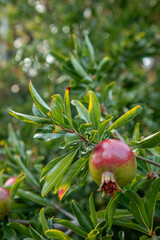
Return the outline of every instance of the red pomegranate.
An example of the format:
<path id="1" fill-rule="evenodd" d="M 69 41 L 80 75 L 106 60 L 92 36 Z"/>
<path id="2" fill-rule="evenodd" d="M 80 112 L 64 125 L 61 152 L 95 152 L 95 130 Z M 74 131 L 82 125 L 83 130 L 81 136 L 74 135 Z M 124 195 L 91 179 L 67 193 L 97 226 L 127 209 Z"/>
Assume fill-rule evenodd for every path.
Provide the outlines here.
<path id="1" fill-rule="evenodd" d="M 10 192 L 10 191 L 5 189 L 2 187 L 0 187 L 0 220 L 9 213 L 11 203 Z"/>
<path id="2" fill-rule="evenodd" d="M 119 140 L 113 139 L 108 139 L 99 143 L 94 149 L 91 154 L 89 164 L 90 173 L 95 182 L 99 185 L 100 185 L 98 191 L 103 190 L 103 196 L 107 193 L 113 197 L 115 191 L 122 191 L 121 188 L 131 182 L 135 176 L 137 166 L 135 157 L 130 147 L 125 143 Z"/>
<path id="3" fill-rule="evenodd" d="M 4 184 L 4 186 L 9 186 L 14 184 L 17 178 L 18 177 L 12 177 L 8 179 Z"/>

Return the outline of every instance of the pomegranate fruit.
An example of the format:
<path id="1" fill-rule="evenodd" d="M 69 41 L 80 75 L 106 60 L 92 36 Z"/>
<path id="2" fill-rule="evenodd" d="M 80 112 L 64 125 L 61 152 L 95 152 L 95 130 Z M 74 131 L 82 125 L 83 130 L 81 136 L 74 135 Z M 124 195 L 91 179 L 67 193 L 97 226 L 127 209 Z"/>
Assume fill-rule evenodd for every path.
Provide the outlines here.
<path id="1" fill-rule="evenodd" d="M 18 177 L 12 177 L 8 179 L 4 184 L 4 186 L 9 186 L 14 184 L 17 178 Z"/>
<path id="2" fill-rule="evenodd" d="M 8 215 L 10 208 L 11 204 L 10 191 L 5 189 L 2 187 L 0 187 L 0 221 L 4 216 Z"/>
<path id="3" fill-rule="evenodd" d="M 135 157 L 130 147 L 125 143 L 119 140 L 113 139 L 108 139 L 99 143 L 93 150 L 90 156 L 89 165 L 90 173 L 95 182 L 99 185 L 100 185 L 98 191 L 104 190 L 103 191 L 103 196 L 107 193 L 113 197 L 115 191 L 122 191 L 121 187 L 125 186 L 126 185 L 132 181 L 135 176 L 137 166 Z"/>

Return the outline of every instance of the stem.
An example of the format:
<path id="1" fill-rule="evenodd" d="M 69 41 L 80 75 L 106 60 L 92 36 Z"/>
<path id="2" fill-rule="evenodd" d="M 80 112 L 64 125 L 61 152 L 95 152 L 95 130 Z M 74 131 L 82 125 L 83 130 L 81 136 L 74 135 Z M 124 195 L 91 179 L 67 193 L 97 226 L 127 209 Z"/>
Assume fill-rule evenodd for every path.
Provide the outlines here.
<path id="1" fill-rule="evenodd" d="M 81 139 L 87 143 L 89 145 L 94 145 L 95 147 L 96 144 L 89 142 L 83 135 L 79 133 L 73 128 L 73 130 L 70 130 L 65 128 L 60 125 L 58 126 L 62 128 L 62 130 L 63 130 L 70 133 L 74 133 L 78 135 L 80 138 L 81 136 Z"/>
<path id="2" fill-rule="evenodd" d="M 70 213 L 60 207 L 60 206 L 53 202 L 50 203 L 56 208 L 54 209 L 57 209 L 58 210 L 65 215 L 70 218 L 70 219 L 75 220 L 75 217 Z"/>
<path id="3" fill-rule="evenodd" d="M 148 159 L 141 156 L 136 155 L 136 159 L 137 158 L 142 161 L 149 163 L 158 167 L 160 167 L 160 164 L 152 161 Z"/>

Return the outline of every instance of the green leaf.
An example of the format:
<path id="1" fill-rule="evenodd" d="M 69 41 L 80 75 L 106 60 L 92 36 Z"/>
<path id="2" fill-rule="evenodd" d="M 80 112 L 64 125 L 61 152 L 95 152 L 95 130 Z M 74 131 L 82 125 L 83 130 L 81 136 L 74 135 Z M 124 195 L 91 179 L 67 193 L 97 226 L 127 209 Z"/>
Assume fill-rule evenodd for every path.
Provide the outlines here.
<path id="1" fill-rule="evenodd" d="M 67 58 L 63 55 L 53 50 L 51 50 L 51 52 L 58 62 L 59 61 L 61 63 L 65 63 L 67 60 Z"/>
<path id="2" fill-rule="evenodd" d="M 149 235 L 149 231 L 147 231 L 147 229 L 137 224 L 133 223 L 132 222 L 121 218 L 118 218 L 113 220 L 113 225 L 117 225 L 121 227 L 124 227 L 133 229 L 141 232 L 145 234 Z"/>
<path id="3" fill-rule="evenodd" d="M 45 182 L 42 189 L 42 193 L 41 193 L 43 197 L 49 192 L 58 181 L 64 174 L 68 169 L 72 162 L 76 154 L 78 149 L 76 149 L 69 154 L 52 168 L 47 175 Z"/>
<path id="4" fill-rule="evenodd" d="M 12 223 L 8 223 L 8 227 L 9 226 L 14 229 L 18 231 L 20 233 L 26 237 L 27 235 L 27 237 L 31 237 L 31 235 L 29 229 L 25 226 L 19 223 L 15 222 L 10 222 Z"/>
<path id="5" fill-rule="evenodd" d="M 95 229 L 99 229 L 98 230 L 101 234 L 105 228 L 106 230 L 107 225 L 107 221 L 105 220 L 104 220 L 100 222 L 96 225 Z"/>
<path id="6" fill-rule="evenodd" d="M 52 118 L 56 124 L 60 124 L 60 125 L 64 126 L 64 118 L 63 113 L 64 109 L 62 107 L 58 102 L 56 99 L 57 98 L 52 97 L 51 106 L 50 104 L 51 111 L 50 111 Z"/>
<path id="7" fill-rule="evenodd" d="M 48 206 L 49 203 L 48 202 L 45 198 L 43 198 L 40 196 L 36 194 L 29 191 L 18 189 L 17 194 L 19 196 L 23 199 L 26 199 L 36 203 L 43 206 Z"/>
<path id="8" fill-rule="evenodd" d="M 16 162 L 21 170 L 26 174 L 26 179 L 31 183 L 37 186 L 38 188 L 39 186 L 39 185 L 37 181 L 32 174 L 27 168 L 24 164 L 19 156 L 17 154 L 16 158 Z"/>
<path id="9" fill-rule="evenodd" d="M 116 208 L 113 218 L 125 218 L 130 217 L 133 215 L 126 209 L 120 209 Z M 98 219 L 104 219 L 105 213 L 106 210 L 101 210 L 97 212 L 97 215 Z"/>
<path id="10" fill-rule="evenodd" d="M 85 238 L 87 235 L 87 233 L 78 227 L 74 225 L 74 224 L 67 220 L 53 218 L 53 221 L 62 225 L 70 229 L 77 234 Z"/>
<path id="11" fill-rule="evenodd" d="M 89 35 L 85 35 L 85 42 L 89 52 L 91 58 L 91 62 L 94 63 L 95 61 L 95 55 L 93 46 L 88 36 Z"/>
<path id="12" fill-rule="evenodd" d="M 96 229 L 92 230 L 88 235 L 86 239 L 85 237 L 85 240 L 97 240 L 100 234 L 98 230 Z"/>
<path id="13" fill-rule="evenodd" d="M 60 199 L 61 200 L 70 187 L 74 180 L 84 167 L 87 161 L 88 161 L 89 155 L 87 155 L 79 159 L 74 163 L 72 165 L 69 169 L 67 173 L 64 176 L 59 186 L 59 191 L 58 195 Z"/>
<path id="14" fill-rule="evenodd" d="M 38 128 L 35 132 L 34 138 L 45 141 L 49 141 L 57 139 L 64 137 L 64 133 L 62 132 L 53 132 L 55 131 L 55 127 L 54 129 L 53 125 L 49 125 L 47 126 L 43 126 L 42 128 Z"/>
<path id="15" fill-rule="evenodd" d="M 14 183 L 11 187 L 10 192 L 11 199 L 13 199 L 18 189 L 21 182 L 25 177 L 24 173 L 23 173 L 19 174 L 19 175 Z"/>
<path id="16" fill-rule="evenodd" d="M 80 225 L 83 229 L 89 233 L 90 231 L 94 229 L 94 226 L 90 218 L 86 212 L 84 210 L 76 201 L 72 200 L 71 205 L 73 211 Z"/>
<path id="17" fill-rule="evenodd" d="M 80 118 L 82 119 L 87 123 L 91 122 L 90 121 L 88 109 L 79 101 L 77 100 L 72 100 L 71 103 L 75 106 L 76 106 L 77 111 Z"/>
<path id="18" fill-rule="evenodd" d="M 3 222 L 2 228 L 3 232 L 2 234 L 3 238 L 3 239 L 10 240 L 17 240 L 16 235 L 15 237 L 15 233 L 12 228 L 5 223 Z"/>
<path id="19" fill-rule="evenodd" d="M 79 76 L 83 78 L 88 77 L 88 74 L 87 73 L 81 65 L 73 55 L 72 54 L 71 61 L 72 65 L 74 68 L 76 72 Z"/>
<path id="20" fill-rule="evenodd" d="M 139 223 L 147 229 L 149 230 L 149 222 L 145 208 L 144 204 L 142 200 L 137 193 L 132 190 L 127 190 L 125 193 L 125 194 L 130 200 L 129 206 L 130 206 L 131 211 L 135 218 L 138 223 Z"/>
<path id="21" fill-rule="evenodd" d="M 96 130 L 99 128 L 100 123 L 101 111 L 100 107 L 99 102 L 94 92 L 93 91 L 89 91 L 89 115 L 91 123 L 93 129 Z"/>
<path id="22" fill-rule="evenodd" d="M 66 133 L 65 138 L 66 146 L 68 146 L 74 144 L 75 144 L 82 141 L 82 138 L 76 134 L 74 133 Z"/>
<path id="23" fill-rule="evenodd" d="M 137 121 L 135 128 L 134 127 L 133 138 L 134 141 L 139 141 L 140 135 L 139 128 L 139 124 Z"/>
<path id="24" fill-rule="evenodd" d="M 101 124 L 100 123 L 98 134 L 100 142 L 101 141 L 105 132 L 106 128 L 108 124 L 112 119 L 113 117 L 110 115 L 109 114 Z"/>
<path id="25" fill-rule="evenodd" d="M 55 94 L 51 96 L 51 98 L 56 100 L 61 107 L 62 110 L 64 110 L 65 106 L 64 108 L 64 104 L 63 99 L 60 94 Z"/>
<path id="26" fill-rule="evenodd" d="M 51 123 L 51 120 L 46 118 L 32 116 L 16 112 L 10 109 L 9 108 L 9 113 L 13 116 L 17 118 L 19 120 L 30 123 L 34 123 L 38 124 L 36 123 L 42 124 L 46 123 L 47 124 Z"/>
<path id="27" fill-rule="evenodd" d="M 90 211 L 91 219 L 94 225 L 94 228 L 98 223 L 98 221 L 96 212 L 93 198 L 93 191 L 90 195 L 89 201 Z"/>
<path id="28" fill-rule="evenodd" d="M 160 143 L 160 131 L 156 133 L 147 137 L 140 141 L 131 142 L 130 141 L 129 146 L 136 148 L 153 148 L 159 145 Z"/>
<path id="29" fill-rule="evenodd" d="M 117 193 L 116 197 L 113 199 L 114 198 L 110 198 L 110 200 L 106 208 L 105 214 L 104 216 L 107 221 L 108 225 L 108 229 L 111 229 L 113 221 L 113 217 L 118 203 L 120 199 L 121 193 Z"/>
<path id="30" fill-rule="evenodd" d="M 29 226 L 29 229 L 31 234 L 34 239 L 39 240 L 45 240 L 45 238 L 40 234 L 31 226 Z"/>
<path id="31" fill-rule="evenodd" d="M 139 105 L 135 107 L 130 110 L 126 113 L 124 114 L 113 123 L 107 130 L 107 131 L 111 131 L 111 130 L 120 128 L 121 127 L 132 120 L 135 117 L 142 111 L 142 107 Z"/>
<path id="32" fill-rule="evenodd" d="M 160 178 L 155 179 L 154 181 L 147 192 L 146 196 L 145 197 L 145 207 L 146 211 L 149 221 L 149 227 L 151 230 L 152 232 L 153 226 L 153 222 L 155 207 L 158 193 L 160 186 Z"/>
<path id="33" fill-rule="evenodd" d="M 47 115 L 47 114 L 50 110 L 49 106 L 46 104 L 37 92 L 33 85 L 32 84 L 31 80 L 29 84 L 29 89 L 33 99 L 38 108 L 46 115 Z"/>
<path id="34" fill-rule="evenodd" d="M 65 92 L 64 99 L 65 110 L 65 114 L 70 125 L 71 127 L 72 125 L 72 119 L 71 115 L 70 102 L 69 91 L 70 93 L 70 87 L 68 87 Z"/>
<path id="35" fill-rule="evenodd" d="M 42 226 L 43 232 L 47 231 L 49 228 L 47 224 L 46 217 L 45 219 L 44 207 L 43 207 L 40 212 L 40 221 Z"/>
<path id="36" fill-rule="evenodd" d="M 48 163 L 43 169 L 41 174 L 41 178 L 40 181 L 42 181 L 47 173 L 59 162 L 61 161 L 59 160 L 61 160 L 69 154 L 67 153 L 63 155 L 56 158 L 55 158 Z"/>
<path id="37" fill-rule="evenodd" d="M 35 103 L 33 103 L 32 107 L 32 111 L 34 115 L 34 116 L 39 117 L 43 117 L 41 118 L 48 117 L 43 113 L 42 112 L 38 107 L 37 107 Z"/>
<path id="38" fill-rule="evenodd" d="M 110 91 L 112 88 L 116 83 L 115 81 L 112 82 L 106 85 L 105 86 L 102 92 L 102 98 L 104 103 L 105 103 L 108 97 L 108 95 Z M 106 60 L 106 64 L 108 62 L 107 58 Z"/>
<path id="39" fill-rule="evenodd" d="M 63 240 L 61 239 L 66 240 L 72 240 L 69 236 L 62 232 L 58 230 L 54 229 L 50 230 L 47 230 L 45 233 L 46 236 L 50 238 L 51 237 L 56 238 L 54 239 Z"/>
<path id="40" fill-rule="evenodd" d="M 97 67 L 97 73 L 99 73 L 102 69 L 109 61 L 110 60 L 108 56 L 105 56 L 99 63 Z M 115 83 L 115 82 L 114 81 L 114 83 Z"/>

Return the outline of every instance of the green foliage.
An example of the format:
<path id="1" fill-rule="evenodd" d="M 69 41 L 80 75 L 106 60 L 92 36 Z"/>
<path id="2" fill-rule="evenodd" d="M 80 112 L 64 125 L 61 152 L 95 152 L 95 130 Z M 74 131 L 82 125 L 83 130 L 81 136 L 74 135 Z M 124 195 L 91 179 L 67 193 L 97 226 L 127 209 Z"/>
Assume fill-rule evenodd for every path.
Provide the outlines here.
<path id="1" fill-rule="evenodd" d="M 0 45 L 2 62 L 0 72 L 1 76 L 0 93 L 1 104 L 0 115 L 0 186 L 4 187 L 5 180 L 13 176 L 18 176 L 16 182 L 11 186 L 6 186 L 12 199 L 12 206 L 9 215 L 0 222 L 0 236 L 1 240 L 10 239 L 83 239 L 89 240 L 120 239 L 158 239 L 160 211 L 159 172 L 160 163 L 159 104 L 160 99 L 159 95 L 160 85 L 158 80 L 160 75 L 159 64 L 159 8 L 158 1 L 145 0 L 141 1 L 94 1 L 79 2 L 74 0 L 66 3 L 60 1 L 55 4 L 53 1 L 2 1 L 0 17 L 0 35 L 2 39 Z M 88 163 L 90 154 L 94 147 L 101 141 L 109 138 L 115 138 L 125 142 L 132 148 L 137 160 L 138 168 L 136 178 L 112 199 L 107 196 L 103 200 L 96 191 L 97 187 L 93 184 L 88 171 Z M 34 103 L 32 104 L 28 89 L 29 80 L 29 89 Z M 7 124 L 11 120 L 13 125 L 9 124 L 7 133 Z M 32 114 L 28 113 L 32 107 Z M 32 139 L 34 134 L 34 144 Z"/>

